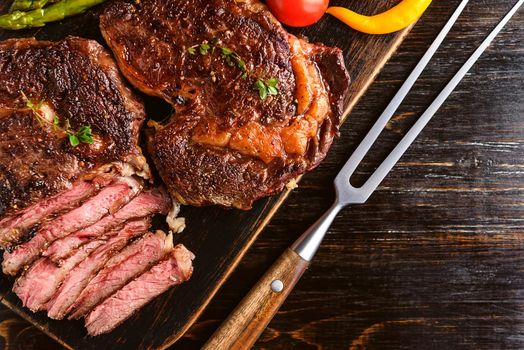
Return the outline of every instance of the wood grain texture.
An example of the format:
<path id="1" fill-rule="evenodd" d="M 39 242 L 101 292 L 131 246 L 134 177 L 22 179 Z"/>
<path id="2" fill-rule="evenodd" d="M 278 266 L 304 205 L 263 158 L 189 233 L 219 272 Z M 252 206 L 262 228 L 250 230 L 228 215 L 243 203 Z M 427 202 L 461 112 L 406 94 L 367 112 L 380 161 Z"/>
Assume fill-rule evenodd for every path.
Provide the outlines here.
<path id="1" fill-rule="evenodd" d="M 349 208 L 340 215 L 314 261 L 255 347 L 263 349 L 524 349 L 524 269 L 524 156 L 524 17 L 522 10 L 497 39 L 367 204 Z M 394 94 L 457 5 L 459 1 L 439 0 L 433 2 L 427 14 L 413 30 L 355 108 L 328 158 L 316 171 L 306 176 L 267 227 L 199 319 L 172 349 L 198 349 L 287 246 L 328 208 L 333 198 L 332 179 Z M 376 166 L 512 4 L 513 0 L 473 0 L 439 52 L 353 180 L 357 185 Z M 9 311 L 2 311 L 1 319 L 21 326 L 9 327 L 12 349 L 56 349 L 57 345 Z M 368 39 L 325 18 L 319 26 L 332 22 L 334 27 L 324 38 L 314 38 L 332 44 L 345 43 L 347 57 L 373 55 L 373 50 L 357 49 L 357 43 Z M 218 210 L 215 215 L 202 218 L 205 224 L 216 227 L 221 239 L 216 245 L 227 243 L 227 232 L 243 226 L 242 218 L 217 224 Z M 214 256 L 215 267 L 201 273 L 203 277 L 217 276 L 222 260 Z M 356 58 L 347 63 L 356 70 L 372 69 Z M 364 1 L 343 2 L 354 8 L 362 8 Z M 200 220 L 196 211 L 190 218 L 192 223 Z M 237 213 L 225 212 L 225 216 L 237 217 Z M 256 208 L 262 222 L 262 208 Z M 214 233 L 208 232 L 203 239 L 208 239 Z M 165 305 L 161 301 L 152 310 Z"/>
<path id="2" fill-rule="evenodd" d="M 301 258 L 298 254 L 288 248 L 284 252 L 254 286 L 201 349 L 206 350 L 248 350 L 252 347 L 292 290 L 308 267 L 309 263 Z M 276 282 L 281 282 L 281 287 L 272 285 Z"/>

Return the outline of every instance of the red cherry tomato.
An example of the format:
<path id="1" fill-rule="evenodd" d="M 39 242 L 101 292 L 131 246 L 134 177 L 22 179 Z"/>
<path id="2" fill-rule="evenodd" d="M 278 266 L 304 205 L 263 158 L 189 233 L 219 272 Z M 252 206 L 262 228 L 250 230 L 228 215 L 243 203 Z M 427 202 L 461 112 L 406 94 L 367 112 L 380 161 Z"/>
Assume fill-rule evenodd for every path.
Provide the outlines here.
<path id="1" fill-rule="evenodd" d="M 289 26 L 296 27 L 304 27 L 316 23 L 323 16 L 327 9 L 329 4 L 329 0 L 266 0 L 267 4 L 273 14 L 281 22 Z"/>

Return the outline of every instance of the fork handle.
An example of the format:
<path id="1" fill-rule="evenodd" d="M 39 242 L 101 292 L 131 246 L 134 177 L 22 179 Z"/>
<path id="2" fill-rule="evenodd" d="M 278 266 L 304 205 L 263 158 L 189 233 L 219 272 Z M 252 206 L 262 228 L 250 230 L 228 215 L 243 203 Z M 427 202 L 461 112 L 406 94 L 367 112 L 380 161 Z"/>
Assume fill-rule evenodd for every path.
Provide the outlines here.
<path id="1" fill-rule="evenodd" d="M 281 306 L 309 265 L 329 228 L 338 213 L 343 207 L 338 201 L 320 218 L 289 248 L 284 252 L 244 298 L 203 347 L 206 350 L 225 350 L 250 349 L 259 337 Z"/>
<path id="2" fill-rule="evenodd" d="M 208 350 L 250 349 L 254 344 L 269 323 L 310 264 L 289 247 L 269 269 L 222 324 L 202 348 Z"/>

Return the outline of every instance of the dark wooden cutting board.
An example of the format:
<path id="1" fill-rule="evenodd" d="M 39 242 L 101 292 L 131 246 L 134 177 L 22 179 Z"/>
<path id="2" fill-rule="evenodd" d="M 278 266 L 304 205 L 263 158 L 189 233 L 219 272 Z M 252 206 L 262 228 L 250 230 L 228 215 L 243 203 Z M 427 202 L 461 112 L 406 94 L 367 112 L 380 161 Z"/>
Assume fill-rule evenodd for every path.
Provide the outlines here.
<path id="1" fill-rule="evenodd" d="M 218 208 L 183 208 L 182 215 L 187 218 L 188 228 L 176 238 L 196 254 L 194 275 L 189 282 L 157 298 L 112 333 L 94 338 L 88 337 L 81 321 L 54 321 L 47 318 L 44 313 L 34 314 L 23 308 L 17 297 L 10 291 L 13 280 L 3 275 L 0 279 L 0 291 L 3 303 L 68 348 L 83 349 L 131 349 L 164 348 L 174 343 L 188 328 L 200 314 L 288 195 L 288 192 L 257 202 L 251 211 L 226 210 Z M 381 36 L 370 36 L 355 32 L 329 16 L 325 16 L 318 24 L 302 30 L 291 30 L 296 34 L 304 35 L 314 42 L 320 42 L 343 49 L 352 82 L 347 102 L 347 112 L 349 113 L 391 55 L 402 41 L 408 30 L 394 34 Z M 98 16 L 102 7 L 98 7 L 83 15 L 48 25 L 44 28 L 18 32 L 0 31 L 0 41 L 8 38 L 33 36 L 42 40 L 58 40 L 70 35 L 82 36 L 104 42 L 98 29 Z M 396 4 L 399 0 L 337 0 L 330 4 L 345 6 L 366 14 L 373 14 L 384 10 Z M 169 108 L 157 100 L 145 98 L 149 115 L 161 119 L 169 112 Z M 5 0 L 0 2 L 0 11 L 5 10 L 9 4 Z M 299 233 L 290 232 L 293 236 Z"/>

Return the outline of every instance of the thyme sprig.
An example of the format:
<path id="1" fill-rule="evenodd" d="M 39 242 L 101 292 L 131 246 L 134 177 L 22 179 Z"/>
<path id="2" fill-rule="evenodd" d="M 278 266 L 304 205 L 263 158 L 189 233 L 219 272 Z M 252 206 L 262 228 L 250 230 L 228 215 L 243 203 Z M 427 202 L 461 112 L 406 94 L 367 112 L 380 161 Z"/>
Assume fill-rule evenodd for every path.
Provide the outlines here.
<path id="1" fill-rule="evenodd" d="M 225 47 L 220 47 L 221 53 L 221 57 L 225 60 L 226 64 L 227 64 L 232 67 L 236 65 L 243 73 L 242 77 L 243 79 L 247 78 L 247 67 L 245 61 L 235 52 L 230 49 Z"/>
<path id="2" fill-rule="evenodd" d="M 90 144 L 94 144 L 94 137 L 92 133 L 91 127 L 87 125 L 81 127 L 76 131 L 72 130 L 68 119 L 65 120 L 63 128 L 61 125 L 61 122 L 58 116 L 54 114 L 52 122 L 50 121 L 42 115 L 41 111 L 44 103 L 44 101 L 40 101 L 37 103 L 35 103 L 28 98 L 24 92 L 21 93 L 26 102 L 26 106 L 33 111 L 33 114 L 36 118 L 40 125 L 47 124 L 52 127 L 54 131 L 59 131 L 66 135 L 72 147 L 77 147 L 81 143 Z"/>
<path id="3" fill-rule="evenodd" d="M 216 49 L 220 51 L 220 56 L 229 67 L 237 67 L 242 73 L 241 78 L 244 79 L 253 74 L 252 71 L 248 70 L 246 63 L 241 57 L 241 56 L 231 49 L 220 45 L 221 41 L 216 38 L 214 38 L 209 41 L 205 40 L 200 44 L 194 45 L 188 48 L 187 51 L 190 55 L 197 55 L 197 50 L 203 56 L 214 53 Z M 264 80 L 258 77 L 253 87 L 253 89 L 258 91 L 261 99 L 264 100 L 269 96 L 276 96 L 279 92 L 279 88 L 278 86 L 279 82 L 277 78 L 274 77 L 267 80 Z"/>
<path id="4" fill-rule="evenodd" d="M 239 70 L 243 72 L 242 77 L 243 79 L 247 78 L 248 72 L 247 66 L 245 62 L 241 57 L 241 56 L 229 48 L 218 45 L 221 43 L 219 39 L 214 38 L 209 41 L 204 41 L 200 44 L 191 46 L 187 49 L 188 53 L 192 55 L 196 55 L 197 51 L 203 56 L 204 56 L 210 53 L 213 54 L 216 49 L 220 50 L 220 56 L 225 62 L 228 66 L 232 67 L 236 66 Z"/>
<path id="5" fill-rule="evenodd" d="M 277 78 L 271 78 L 267 80 L 257 79 L 253 87 L 256 90 L 258 90 L 260 98 L 264 100 L 269 96 L 274 96 L 278 95 L 279 90 L 278 86 L 279 82 Z"/>

